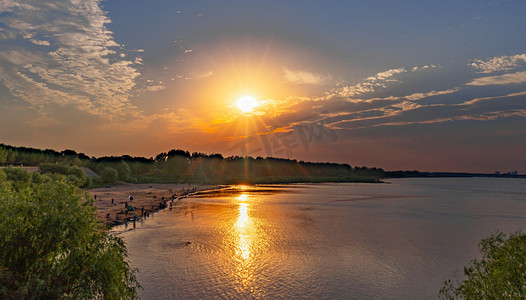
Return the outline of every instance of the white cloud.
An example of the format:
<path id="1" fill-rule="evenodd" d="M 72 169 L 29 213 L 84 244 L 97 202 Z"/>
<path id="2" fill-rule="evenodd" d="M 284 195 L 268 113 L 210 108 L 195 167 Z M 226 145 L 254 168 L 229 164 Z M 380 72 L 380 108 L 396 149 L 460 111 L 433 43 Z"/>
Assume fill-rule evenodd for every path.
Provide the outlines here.
<path id="1" fill-rule="evenodd" d="M 208 70 L 210 71 L 199 74 L 195 75 L 194 78 L 199 79 L 204 79 L 209 77 L 213 75 L 213 71 L 212 70 Z"/>
<path id="2" fill-rule="evenodd" d="M 387 83 L 398 82 L 394 75 L 407 72 L 407 70 L 403 68 L 392 69 L 378 73 L 374 76 L 368 77 L 361 83 L 351 86 L 338 87 L 329 93 L 328 92 L 329 96 L 334 96 L 334 95 L 346 97 L 353 97 L 357 95 L 369 92 L 373 92 L 379 89 L 387 87 Z"/>
<path id="3" fill-rule="evenodd" d="M 428 69 L 438 68 L 436 67 L 438 66 L 430 64 L 432 65 L 425 65 L 421 67 L 417 66 L 413 67 L 411 70 L 412 72 Z"/>
<path id="4" fill-rule="evenodd" d="M 100 0 L 79 0 L 49 2 L 33 0 L 21 5 L 14 1 L 4 0 L 0 3 L 0 10 L 11 12 L 0 16 L 0 21 L 4 26 L 0 36 L 3 40 L 0 46 L 0 67 L 1 71 L 0 81 L 9 89 L 12 94 L 41 109 L 45 108 L 46 103 L 72 104 L 85 111 L 110 118 L 116 115 L 123 114 L 135 109 L 128 99 L 130 93 L 135 84 L 135 80 L 140 74 L 132 64 L 141 62 L 139 57 L 125 59 L 126 55 L 120 55 L 121 45 L 114 40 L 113 33 L 105 27 L 110 21 L 99 5 Z M 51 47 L 43 49 L 32 44 Z M 46 40 L 36 39 L 44 36 Z"/>
<path id="5" fill-rule="evenodd" d="M 11 12 L 16 9 L 21 9 L 34 11 L 38 10 L 38 9 L 28 4 L 23 4 L 18 1 L 14 0 L 1 0 L 0 3 L 0 12 Z"/>
<path id="6" fill-rule="evenodd" d="M 469 65 L 481 73 L 490 73 L 498 71 L 506 71 L 514 69 L 518 67 L 522 64 L 526 63 L 526 54 L 520 54 L 512 56 L 506 56 L 494 57 L 490 59 L 485 61 L 476 59 Z"/>
<path id="7" fill-rule="evenodd" d="M 147 86 L 146 89 L 148 91 L 154 92 L 164 90 L 167 88 L 163 85 L 155 85 L 153 86 Z"/>
<path id="8" fill-rule="evenodd" d="M 284 79 L 289 82 L 297 84 L 307 84 L 318 85 L 326 83 L 327 81 L 331 80 L 331 77 L 317 74 L 311 72 L 299 70 L 291 70 L 285 67 L 284 66 L 283 72 Z"/>
<path id="9" fill-rule="evenodd" d="M 519 72 L 501 75 L 495 76 L 490 76 L 473 79 L 473 80 L 467 83 L 467 85 L 477 86 L 498 85 L 518 84 L 522 83 L 526 83 L 526 71 L 521 71 L 523 72 Z"/>
<path id="10" fill-rule="evenodd" d="M 402 73 L 407 72 L 407 70 L 403 68 L 398 68 L 396 69 L 392 69 L 382 72 L 379 73 L 374 76 L 367 78 L 368 81 L 374 81 L 372 82 L 381 81 L 398 81 L 394 79 L 394 75 Z"/>
<path id="11" fill-rule="evenodd" d="M 47 46 L 51 46 L 50 45 L 49 41 L 39 40 L 34 39 L 30 39 L 31 42 L 37 45 Z"/>

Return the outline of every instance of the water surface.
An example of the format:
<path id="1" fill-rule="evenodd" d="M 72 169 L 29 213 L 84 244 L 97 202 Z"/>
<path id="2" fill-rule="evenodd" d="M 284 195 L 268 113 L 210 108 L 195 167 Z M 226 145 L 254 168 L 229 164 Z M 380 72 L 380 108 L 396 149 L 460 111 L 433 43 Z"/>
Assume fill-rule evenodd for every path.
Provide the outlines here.
<path id="1" fill-rule="evenodd" d="M 421 299 L 436 298 L 442 282 L 478 254 L 477 242 L 499 229 L 508 232 L 526 228 L 526 181 L 518 179 L 480 178 L 404 179 L 390 180 L 390 184 L 345 183 L 341 184 L 309 184 L 239 187 L 180 200 L 171 211 L 160 212 L 130 230 L 116 229 L 127 242 L 132 264 L 140 269 L 139 280 L 144 289 L 140 294 L 143 299 L 267 298 L 322 299 Z"/>

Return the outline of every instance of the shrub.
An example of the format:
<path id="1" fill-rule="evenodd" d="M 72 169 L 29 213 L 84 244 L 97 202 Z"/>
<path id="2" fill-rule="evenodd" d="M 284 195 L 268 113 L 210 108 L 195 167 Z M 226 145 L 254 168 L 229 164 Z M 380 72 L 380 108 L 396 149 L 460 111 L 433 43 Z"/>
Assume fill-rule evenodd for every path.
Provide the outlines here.
<path id="1" fill-rule="evenodd" d="M 8 166 L 10 167 L 3 168 L 3 170 L 5 174 L 8 181 L 18 190 L 28 187 L 31 181 L 31 173 L 30 173 L 25 169 L 18 167 L 14 167 Z"/>
<path id="2" fill-rule="evenodd" d="M 103 178 L 104 183 L 109 184 L 113 184 L 117 181 L 118 177 L 118 171 L 113 168 L 109 167 L 105 167 L 101 174 L 102 180 Z"/>
<path id="3" fill-rule="evenodd" d="M 443 298 L 448 299 L 524 299 L 526 296 L 526 234 L 519 231 L 511 234 L 508 238 L 503 232 L 498 232 L 483 240 L 479 244 L 479 248 L 482 255 L 482 259 L 473 259 L 469 265 L 464 268 L 463 272 L 465 280 L 460 281 L 456 278 L 445 281 L 439 295 Z"/>
<path id="4" fill-rule="evenodd" d="M 32 182 L 27 188 L 15 189 L 6 179 L 0 182 L 0 254 L 0 299 L 127 299 L 136 298 L 138 285 L 134 272 L 127 260 L 127 251 L 121 239 L 108 233 L 103 224 L 97 220 L 91 197 L 86 193 L 81 193 L 77 187 L 64 180 L 54 180 L 46 174 L 35 178 L 46 179 L 39 182 Z"/>
<path id="5" fill-rule="evenodd" d="M 123 161 L 121 161 L 115 164 L 115 168 L 117 171 L 119 180 L 128 181 L 130 176 L 131 172 L 129 165 L 125 162 Z"/>
<path id="6" fill-rule="evenodd" d="M 71 166 L 59 164 L 40 164 L 39 167 L 40 172 L 46 174 L 58 174 L 65 175 L 67 179 L 75 185 L 79 187 L 90 187 L 91 181 L 89 177 L 85 175 L 84 171 L 80 168 L 76 166 Z"/>

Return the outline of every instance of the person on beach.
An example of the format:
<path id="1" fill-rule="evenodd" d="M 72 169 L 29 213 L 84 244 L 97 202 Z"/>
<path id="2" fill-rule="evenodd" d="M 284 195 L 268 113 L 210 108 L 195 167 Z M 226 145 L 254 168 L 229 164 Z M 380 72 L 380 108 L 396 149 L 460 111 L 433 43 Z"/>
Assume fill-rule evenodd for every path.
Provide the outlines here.
<path id="1" fill-rule="evenodd" d="M 172 209 L 172 203 L 170 203 L 169 208 L 170 212 Z"/>
<path id="2" fill-rule="evenodd" d="M 144 205 L 141 209 L 141 215 L 144 216 Z"/>
<path id="3" fill-rule="evenodd" d="M 111 206 L 115 205 L 114 204 L 114 199 L 112 197 L 111 202 Z"/>

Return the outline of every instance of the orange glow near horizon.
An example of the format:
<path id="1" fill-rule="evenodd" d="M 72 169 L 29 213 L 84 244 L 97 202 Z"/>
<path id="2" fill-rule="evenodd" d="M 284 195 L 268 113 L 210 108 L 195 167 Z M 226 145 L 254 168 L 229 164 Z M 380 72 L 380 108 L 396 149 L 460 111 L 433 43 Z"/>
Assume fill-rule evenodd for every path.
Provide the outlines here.
<path id="1" fill-rule="evenodd" d="M 291 60 L 290 53 L 298 53 L 282 42 L 278 43 L 270 40 L 257 40 L 247 44 L 245 40 L 228 39 L 208 44 L 190 55 L 185 55 L 184 60 L 176 61 L 169 67 L 189 75 L 185 83 L 175 88 L 166 90 L 166 101 L 172 102 L 174 113 L 166 118 L 166 128 L 172 133 L 185 137 L 184 143 L 189 147 L 206 148 L 211 144 L 224 145 L 230 149 L 235 143 L 247 137 L 268 133 L 269 129 L 274 130 L 271 124 L 278 116 L 291 112 L 291 106 L 298 101 L 293 95 L 297 95 L 302 85 L 292 84 L 283 77 L 283 65 L 298 65 L 301 60 L 296 56 Z M 199 134 L 199 139 L 194 138 L 193 134 Z M 161 143 L 166 143 L 163 135 Z M 242 153 L 232 153 L 238 155 Z"/>
<path id="2" fill-rule="evenodd" d="M 299 59 L 292 59 L 289 54 L 293 52 L 298 53 L 298 49 L 292 50 L 288 44 L 267 39 L 255 39 L 248 42 L 243 39 L 230 38 L 222 40 L 217 40 L 205 45 L 198 51 L 193 51 L 191 56 L 186 55 L 183 59 L 172 66 L 188 74 L 193 74 L 182 88 L 186 98 L 191 99 L 186 105 L 194 111 L 199 111 L 200 115 L 241 113 L 251 112 L 255 107 L 264 104 L 263 99 L 285 99 L 291 95 L 296 94 L 298 87 L 283 79 L 283 65 L 298 63 Z M 176 91 L 181 93 L 181 88 Z M 209 76 L 200 76 L 204 74 Z"/>

